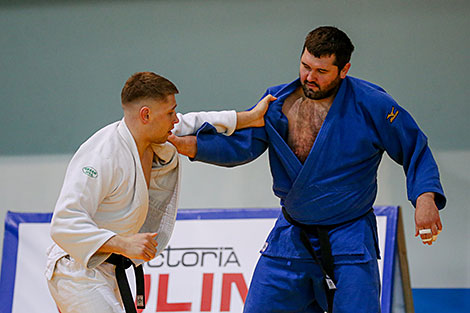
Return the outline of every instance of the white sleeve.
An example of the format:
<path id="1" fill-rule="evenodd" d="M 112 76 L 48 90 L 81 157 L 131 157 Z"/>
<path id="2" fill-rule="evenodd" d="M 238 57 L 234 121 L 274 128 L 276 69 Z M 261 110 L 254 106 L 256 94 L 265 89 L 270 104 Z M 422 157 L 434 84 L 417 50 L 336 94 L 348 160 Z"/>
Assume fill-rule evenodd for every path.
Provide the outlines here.
<path id="1" fill-rule="evenodd" d="M 109 254 L 95 253 L 99 248 L 108 240 L 116 234 L 112 231 L 98 227 L 93 218 L 99 205 L 112 189 L 112 183 L 114 178 L 112 166 L 112 160 L 104 159 L 95 151 L 90 152 L 80 148 L 74 156 L 68 166 L 63 186 L 58 199 L 51 222 L 51 237 L 59 246 L 76 260 L 84 266 L 89 268 L 97 266 L 105 260 Z"/>
<path id="2" fill-rule="evenodd" d="M 206 122 L 212 125 L 216 128 L 217 132 L 222 133 L 229 136 L 235 131 L 236 127 L 237 120 L 236 111 L 232 110 L 226 111 L 193 112 L 185 114 L 177 113 L 177 116 L 179 120 L 172 131 L 174 135 L 181 136 L 195 134 L 198 129 Z"/>

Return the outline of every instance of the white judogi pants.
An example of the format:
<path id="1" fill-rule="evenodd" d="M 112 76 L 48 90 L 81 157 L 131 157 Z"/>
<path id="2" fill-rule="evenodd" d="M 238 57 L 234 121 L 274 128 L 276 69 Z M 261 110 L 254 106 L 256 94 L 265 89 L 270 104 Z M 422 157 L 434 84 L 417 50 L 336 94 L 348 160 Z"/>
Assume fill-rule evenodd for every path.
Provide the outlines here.
<path id="1" fill-rule="evenodd" d="M 57 261 L 52 279 L 48 281 L 48 286 L 51 294 L 62 313 L 94 313 L 99 312 L 108 313 L 124 313 L 120 294 L 115 276 L 115 266 L 108 263 L 103 263 L 93 269 L 87 269 L 73 260 L 70 256 L 66 256 Z"/>

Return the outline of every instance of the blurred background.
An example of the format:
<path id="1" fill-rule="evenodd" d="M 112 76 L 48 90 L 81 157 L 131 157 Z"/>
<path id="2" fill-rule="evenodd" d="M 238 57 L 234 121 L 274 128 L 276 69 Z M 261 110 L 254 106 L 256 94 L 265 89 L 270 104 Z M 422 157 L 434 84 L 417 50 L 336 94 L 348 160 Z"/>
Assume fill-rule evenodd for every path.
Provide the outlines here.
<path id="1" fill-rule="evenodd" d="M 0 1 L 0 220 L 3 224 L 6 212 L 52 212 L 70 158 L 79 145 L 100 128 L 121 118 L 120 91 L 127 78 L 137 71 L 153 71 L 173 81 L 181 91 L 177 98 L 179 112 L 228 109 L 244 110 L 255 104 L 267 87 L 292 81 L 298 76 L 299 59 L 305 35 L 317 26 L 334 25 L 346 32 L 355 45 L 350 75 L 371 81 L 381 86 L 412 114 L 428 137 L 430 146 L 439 165 L 448 205 L 441 213 L 444 230 L 433 247 L 424 246 L 414 235 L 413 209 L 407 200 L 403 170 L 385 155 L 380 169 L 377 205 L 400 205 L 403 209 L 411 279 L 415 300 L 430 291 L 458 290 L 460 295 L 469 295 L 470 285 L 469 205 L 470 199 L 470 112 L 468 83 L 470 38 L 470 2 L 462 0 L 318 1 L 241 0 L 233 1 L 198 0 L 123 1 L 24 0 Z M 180 208 L 267 208 L 280 206 L 271 189 L 272 184 L 266 153 L 255 162 L 231 170 L 183 160 L 183 180 Z M 468 298 L 461 297 L 456 300 L 468 306 Z M 417 312 L 427 304 L 417 301 Z M 4 231 L 2 226 L 0 236 L 2 243 Z"/>

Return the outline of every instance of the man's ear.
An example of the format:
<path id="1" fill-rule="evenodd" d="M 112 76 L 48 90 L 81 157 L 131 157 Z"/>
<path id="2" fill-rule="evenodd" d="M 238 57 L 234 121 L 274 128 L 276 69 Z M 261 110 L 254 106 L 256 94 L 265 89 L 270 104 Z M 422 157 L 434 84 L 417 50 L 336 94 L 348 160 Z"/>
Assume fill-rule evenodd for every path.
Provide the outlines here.
<path id="1" fill-rule="evenodd" d="M 340 78 L 343 79 L 345 78 L 351 66 L 351 63 L 347 63 L 340 72 Z"/>
<path id="2" fill-rule="evenodd" d="M 144 106 L 140 108 L 139 113 L 139 117 L 141 121 L 145 124 L 147 124 L 149 122 L 150 118 L 150 108 L 146 106 Z"/>

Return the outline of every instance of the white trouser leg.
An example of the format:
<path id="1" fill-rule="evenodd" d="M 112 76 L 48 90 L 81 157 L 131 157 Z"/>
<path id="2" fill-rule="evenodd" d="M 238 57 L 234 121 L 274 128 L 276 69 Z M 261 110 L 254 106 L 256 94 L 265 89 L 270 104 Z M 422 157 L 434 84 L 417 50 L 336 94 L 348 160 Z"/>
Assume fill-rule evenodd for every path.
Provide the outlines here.
<path id="1" fill-rule="evenodd" d="M 52 279 L 48 281 L 48 286 L 51 294 L 62 313 L 93 313 L 100 312 L 121 313 L 125 312 L 122 305 L 120 295 L 114 273 L 114 265 L 106 263 L 104 263 L 93 269 L 87 269 L 75 261 L 70 257 L 64 257 L 57 261 Z"/>

